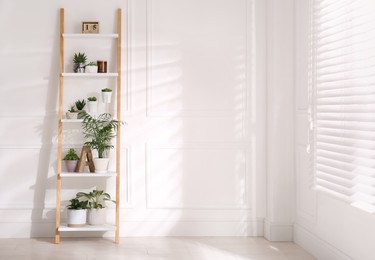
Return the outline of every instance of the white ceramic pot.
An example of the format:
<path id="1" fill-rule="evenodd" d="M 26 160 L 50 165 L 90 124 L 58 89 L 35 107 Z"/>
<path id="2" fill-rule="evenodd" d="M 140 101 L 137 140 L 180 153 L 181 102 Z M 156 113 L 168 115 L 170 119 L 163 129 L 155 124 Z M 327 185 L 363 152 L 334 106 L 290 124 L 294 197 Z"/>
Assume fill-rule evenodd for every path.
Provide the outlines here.
<path id="1" fill-rule="evenodd" d="M 104 225 L 106 221 L 106 212 L 105 208 L 101 208 L 95 209 L 97 208 L 93 208 L 88 210 L 88 224 L 91 225 Z"/>
<path id="2" fill-rule="evenodd" d="M 75 172 L 78 162 L 78 160 L 65 160 L 66 167 L 68 172 Z"/>
<path id="3" fill-rule="evenodd" d="M 80 227 L 86 225 L 87 211 L 86 209 L 74 210 L 76 209 L 68 209 L 67 213 L 68 217 L 68 226 L 71 227 Z"/>
<path id="4" fill-rule="evenodd" d="M 66 118 L 69 119 L 77 119 L 78 117 L 78 112 L 66 112 Z"/>
<path id="5" fill-rule="evenodd" d="M 85 73 L 97 73 L 98 71 L 98 66 L 92 65 L 88 66 L 87 64 L 85 68 Z"/>
<path id="6" fill-rule="evenodd" d="M 88 104 L 89 113 L 94 116 L 97 114 L 98 108 L 98 102 L 96 101 L 88 101 L 87 105 Z"/>
<path id="7" fill-rule="evenodd" d="M 84 73 L 85 71 L 85 65 L 82 63 L 74 63 L 74 65 L 73 69 L 75 73 Z"/>
<path id="8" fill-rule="evenodd" d="M 94 158 L 93 161 L 94 161 L 95 171 L 97 173 L 106 173 L 108 170 L 109 158 Z"/>
<path id="9" fill-rule="evenodd" d="M 102 99 L 104 103 L 111 103 L 112 92 L 102 92 Z"/>

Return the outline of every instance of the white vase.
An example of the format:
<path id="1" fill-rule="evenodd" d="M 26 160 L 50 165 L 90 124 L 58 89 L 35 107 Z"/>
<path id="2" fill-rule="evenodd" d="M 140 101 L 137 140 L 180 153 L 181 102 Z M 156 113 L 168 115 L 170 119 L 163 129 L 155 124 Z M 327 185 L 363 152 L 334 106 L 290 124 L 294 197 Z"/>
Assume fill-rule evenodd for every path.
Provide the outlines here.
<path id="1" fill-rule="evenodd" d="M 88 105 L 89 113 L 94 116 L 97 114 L 98 108 L 98 102 L 96 101 L 88 101 Z"/>
<path id="2" fill-rule="evenodd" d="M 85 73 L 97 73 L 98 71 L 98 66 L 92 65 L 86 65 L 85 69 Z"/>
<path id="3" fill-rule="evenodd" d="M 106 212 L 105 208 L 101 208 L 95 209 L 97 208 L 91 208 L 93 209 L 89 209 L 88 214 L 88 224 L 91 225 L 104 225 L 106 221 Z"/>
<path id="4" fill-rule="evenodd" d="M 68 209 L 67 213 L 68 217 L 68 226 L 71 227 L 80 227 L 85 225 L 86 223 L 87 214 L 87 210 L 85 209 L 76 210 L 74 209 Z"/>
<path id="5" fill-rule="evenodd" d="M 93 159 L 95 168 L 95 173 L 107 173 L 108 170 L 109 158 L 95 158 Z"/>
<path id="6" fill-rule="evenodd" d="M 112 92 L 102 92 L 102 97 L 103 103 L 111 103 Z"/>

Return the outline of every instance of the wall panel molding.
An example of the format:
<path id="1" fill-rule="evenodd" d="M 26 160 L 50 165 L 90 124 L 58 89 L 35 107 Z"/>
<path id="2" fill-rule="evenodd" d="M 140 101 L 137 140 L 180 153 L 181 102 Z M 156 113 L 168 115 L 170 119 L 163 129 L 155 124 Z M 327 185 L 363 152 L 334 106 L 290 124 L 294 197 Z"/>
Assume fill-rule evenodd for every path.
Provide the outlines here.
<path id="1" fill-rule="evenodd" d="M 249 151 L 246 146 L 246 144 L 220 143 L 213 143 L 209 144 L 199 143 L 173 144 L 152 144 L 148 143 L 146 146 L 146 152 L 147 156 L 146 163 L 146 192 L 147 208 L 152 209 L 154 208 L 159 209 L 220 209 L 224 210 L 231 209 L 250 209 L 249 187 L 251 187 L 251 180 L 249 162 Z M 177 203 L 156 203 L 153 199 L 155 195 L 155 191 L 153 189 L 156 177 L 154 175 L 161 173 L 153 170 L 155 168 L 154 163 L 158 163 L 161 161 L 155 161 L 152 153 L 158 150 L 173 151 L 172 155 L 175 155 L 177 160 L 185 156 L 188 157 L 192 154 L 196 154 L 200 152 L 205 153 L 208 151 L 213 151 L 217 153 L 224 152 L 236 153 L 240 158 L 243 169 L 241 173 L 240 180 L 232 180 L 234 185 L 236 185 L 242 189 L 241 194 L 241 198 L 239 198 L 238 203 L 233 203 L 217 205 L 210 203 Z M 207 188 L 207 192 L 210 192 L 210 187 L 212 179 L 207 180 L 203 178 L 208 176 L 202 176 L 202 183 L 205 181 Z M 179 192 L 179 189 L 183 189 L 184 187 L 181 183 L 181 186 L 176 186 L 176 194 L 180 195 L 182 201 L 184 198 L 184 194 Z M 228 189 L 221 192 L 229 192 L 232 190 Z M 170 176 L 174 177 L 172 168 Z M 184 181 L 189 183 L 189 179 Z M 235 177 L 235 172 L 234 170 L 233 177 Z M 196 192 L 193 189 L 191 192 Z M 228 196 L 233 194 L 228 193 Z M 194 163 L 192 160 L 190 163 Z M 160 177 L 158 178 L 162 178 L 166 176 Z"/>
<path id="2" fill-rule="evenodd" d="M 229 117 L 241 115 L 243 122 L 247 116 L 248 104 L 248 89 L 249 83 L 252 77 L 251 72 L 252 72 L 251 63 L 248 62 L 248 53 L 251 53 L 253 48 L 251 38 L 252 34 L 250 29 L 253 26 L 252 21 L 249 17 L 249 11 L 253 6 L 249 2 L 249 0 L 236 0 L 242 2 L 243 6 L 243 39 L 241 44 L 245 47 L 241 51 L 241 53 L 236 55 L 243 57 L 241 63 L 236 66 L 241 67 L 243 75 L 240 76 L 241 80 L 237 85 L 239 88 L 236 98 L 240 97 L 240 100 L 236 100 L 236 108 L 229 108 L 219 107 L 206 109 L 202 109 L 197 107 L 191 108 L 183 108 L 161 109 L 155 108 L 155 100 L 154 96 L 155 88 L 164 82 L 155 82 L 153 78 L 154 71 L 162 66 L 169 65 L 167 64 L 155 64 L 153 61 L 154 48 L 161 48 L 161 46 L 154 43 L 153 38 L 154 31 L 153 26 L 154 11 L 152 6 L 154 0 L 146 0 L 147 10 L 147 27 L 146 31 L 147 45 L 146 49 L 147 55 L 146 68 L 147 66 L 146 95 L 146 104 L 147 116 L 154 117 L 168 117 L 172 116 L 191 117 Z M 173 48 L 173 45 L 168 45 L 167 48 Z M 177 80 L 176 78 L 171 80 Z"/>

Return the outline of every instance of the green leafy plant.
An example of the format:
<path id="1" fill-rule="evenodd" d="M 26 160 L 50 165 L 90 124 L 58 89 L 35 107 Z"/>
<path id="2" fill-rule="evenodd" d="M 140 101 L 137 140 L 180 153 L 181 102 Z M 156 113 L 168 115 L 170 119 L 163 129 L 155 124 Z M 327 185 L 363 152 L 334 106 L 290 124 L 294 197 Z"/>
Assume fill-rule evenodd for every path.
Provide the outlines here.
<path id="1" fill-rule="evenodd" d="M 73 62 L 77 64 L 81 64 L 79 63 L 83 64 L 87 61 L 87 57 L 85 53 L 79 53 L 81 52 L 77 53 L 79 54 L 75 53 L 73 58 Z"/>
<path id="2" fill-rule="evenodd" d="M 104 158 L 104 152 L 109 149 L 113 148 L 113 145 L 111 145 L 111 140 L 116 136 L 115 131 L 119 126 L 124 123 L 116 120 L 112 118 L 111 114 L 107 113 L 101 114 L 97 117 L 93 117 L 87 113 L 83 113 L 82 117 L 83 119 L 82 125 L 83 133 L 84 137 L 88 140 L 85 144 L 98 151 L 98 158 Z"/>
<path id="3" fill-rule="evenodd" d="M 115 203 L 117 201 L 111 200 L 111 196 L 107 193 L 103 193 L 105 192 L 102 190 L 93 190 L 93 191 L 88 193 L 82 192 L 77 193 L 76 196 L 77 199 L 82 198 L 84 198 L 88 200 L 88 208 L 96 208 L 96 209 L 100 208 L 104 208 L 104 205 L 103 205 L 105 201 L 111 201 Z"/>
<path id="4" fill-rule="evenodd" d="M 97 62 L 92 62 L 94 61 L 90 62 L 85 66 L 97 66 Z"/>
<path id="5" fill-rule="evenodd" d="M 67 207 L 68 209 L 75 210 L 87 209 L 89 206 L 89 201 L 85 200 L 86 201 L 80 201 L 78 198 L 74 198 L 69 201 L 70 203 Z"/>
<path id="6" fill-rule="evenodd" d="M 77 100 L 75 103 L 75 107 L 76 105 L 77 110 L 83 110 L 83 109 L 85 106 L 86 105 L 86 101 L 83 99 L 81 100 Z"/>
<path id="7" fill-rule="evenodd" d="M 88 100 L 89 101 L 97 101 L 97 99 L 94 95 L 93 97 L 89 97 Z"/>
<path id="8" fill-rule="evenodd" d="M 112 92 L 112 89 L 108 88 L 105 88 L 100 91 L 104 92 Z"/>
<path id="9" fill-rule="evenodd" d="M 77 112 L 77 111 L 74 105 L 71 105 L 69 110 L 68 111 L 72 113 Z"/>
<path id="10" fill-rule="evenodd" d="M 74 148 L 70 148 L 68 152 L 63 159 L 64 160 L 79 160 L 79 157 L 76 152 Z"/>

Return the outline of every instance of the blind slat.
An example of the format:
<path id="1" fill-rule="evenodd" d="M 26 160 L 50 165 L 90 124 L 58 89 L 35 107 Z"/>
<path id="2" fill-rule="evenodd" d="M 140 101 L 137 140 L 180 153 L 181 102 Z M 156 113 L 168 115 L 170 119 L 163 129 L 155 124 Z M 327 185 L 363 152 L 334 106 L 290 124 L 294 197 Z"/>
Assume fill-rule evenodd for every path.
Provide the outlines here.
<path id="1" fill-rule="evenodd" d="M 311 145 L 314 149 L 315 175 L 316 188 L 329 193 L 338 198 L 346 200 L 354 206 L 375 213 L 375 14 L 375 1 L 355 0 L 313 0 L 311 35 L 311 57 L 310 62 L 312 87 L 311 96 L 314 127 L 314 134 Z"/>

